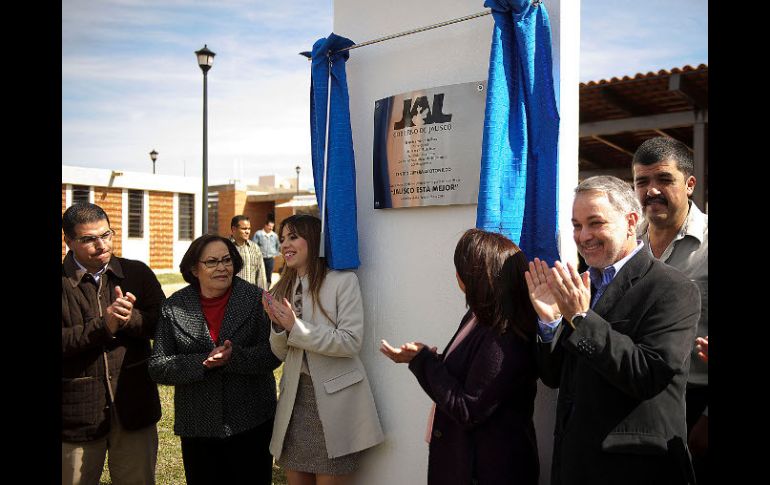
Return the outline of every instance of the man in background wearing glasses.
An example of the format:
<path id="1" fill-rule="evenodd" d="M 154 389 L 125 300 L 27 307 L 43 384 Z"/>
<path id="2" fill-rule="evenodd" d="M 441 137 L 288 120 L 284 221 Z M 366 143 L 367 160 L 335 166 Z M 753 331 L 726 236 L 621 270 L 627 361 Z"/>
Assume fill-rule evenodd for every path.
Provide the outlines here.
<path id="1" fill-rule="evenodd" d="M 62 484 L 98 485 L 107 454 L 112 483 L 154 484 L 154 479 L 158 441 L 156 424 L 162 415 L 157 387 L 148 375 L 147 362 L 151 352 L 150 339 L 154 336 L 161 304 L 165 297 L 160 284 L 151 269 L 142 262 L 113 256 L 112 243 L 114 234 L 105 211 L 95 204 L 79 203 L 67 208 L 62 217 L 62 229 L 69 250 L 62 264 Z"/>

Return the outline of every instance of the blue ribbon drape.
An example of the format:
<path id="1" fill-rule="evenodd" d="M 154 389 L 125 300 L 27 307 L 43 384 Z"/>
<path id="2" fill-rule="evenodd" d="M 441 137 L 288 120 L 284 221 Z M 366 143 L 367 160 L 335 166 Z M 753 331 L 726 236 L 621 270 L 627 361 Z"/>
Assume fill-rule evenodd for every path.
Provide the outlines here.
<path id="1" fill-rule="evenodd" d="M 481 229 L 501 233 L 518 244 L 530 259 L 538 257 L 551 263 L 559 258 L 557 238 L 558 204 L 558 181 L 557 170 L 559 114 L 557 110 L 553 83 L 550 21 L 544 4 L 531 5 L 529 0 L 485 0 L 484 6 L 492 9 L 495 24 L 491 49 L 482 150 L 479 197 L 476 226 Z"/>
<path id="2" fill-rule="evenodd" d="M 328 54 L 354 44 L 351 40 L 331 33 L 328 38 L 322 38 L 315 42 L 312 50 L 311 99 L 310 115 L 312 160 L 315 191 L 321 217 L 325 217 L 324 238 L 325 254 L 328 266 L 333 269 L 356 269 L 360 264 L 358 253 L 356 188 L 355 165 L 349 108 L 349 98 L 346 77 L 345 63 L 349 56 L 348 51 L 336 54 Z M 324 201 L 324 151 L 326 147 L 327 97 L 330 68 L 331 72 L 331 91 L 329 115 L 329 148 L 327 156 L 326 196 Z"/>

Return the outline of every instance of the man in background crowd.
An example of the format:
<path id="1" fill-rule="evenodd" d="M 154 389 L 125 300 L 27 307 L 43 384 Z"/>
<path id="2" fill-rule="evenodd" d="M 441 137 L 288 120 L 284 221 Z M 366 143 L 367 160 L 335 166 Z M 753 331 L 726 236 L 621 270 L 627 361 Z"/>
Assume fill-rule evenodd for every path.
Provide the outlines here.
<path id="1" fill-rule="evenodd" d="M 271 279 L 274 268 L 275 257 L 280 255 L 280 244 L 278 235 L 274 231 L 275 222 L 270 213 L 262 229 L 255 232 L 254 240 L 259 246 L 262 253 L 266 273 L 267 283 L 267 289 L 271 286 Z"/>
<path id="2" fill-rule="evenodd" d="M 698 285 L 701 298 L 701 312 L 696 336 L 700 339 L 708 337 L 708 218 L 691 199 L 696 183 L 693 173 L 694 166 L 692 155 L 686 145 L 672 138 L 657 137 L 645 141 L 635 152 L 632 165 L 636 195 L 643 208 L 644 219 L 638 230 L 639 236 L 652 256 L 682 271 L 687 277 Z M 707 484 L 709 479 L 707 472 L 708 452 L 708 364 L 698 357 L 698 342 L 693 341 L 690 367 L 686 395 L 688 434 L 688 444 L 692 455 L 697 480 L 700 485 Z"/>
<path id="3" fill-rule="evenodd" d="M 263 289 L 267 289 L 267 283 L 262 253 L 257 245 L 249 239 L 251 228 L 249 218 L 244 215 L 237 215 L 231 219 L 231 235 L 230 239 L 235 245 L 243 260 L 243 266 L 240 272 L 236 275 L 246 281 Z"/>

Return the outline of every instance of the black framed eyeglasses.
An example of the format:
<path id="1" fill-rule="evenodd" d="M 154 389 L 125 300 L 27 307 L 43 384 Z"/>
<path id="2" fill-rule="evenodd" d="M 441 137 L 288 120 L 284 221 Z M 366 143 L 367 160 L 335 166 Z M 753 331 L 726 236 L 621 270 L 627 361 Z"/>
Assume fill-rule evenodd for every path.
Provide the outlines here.
<path id="1" fill-rule="evenodd" d="M 115 232 L 111 229 L 99 236 L 84 236 L 73 239 L 80 244 L 87 245 L 95 245 L 98 241 L 105 242 L 109 242 L 112 238 Z"/>
<path id="2" fill-rule="evenodd" d="M 232 257 L 226 256 L 220 259 L 208 259 L 204 261 L 200 261 L 200 263 L 204 264 L 206 268 L 211 269 L 215 269 L 220 263 L 224 265 L 222 266 L 229 267 L 233 265 Z"/>

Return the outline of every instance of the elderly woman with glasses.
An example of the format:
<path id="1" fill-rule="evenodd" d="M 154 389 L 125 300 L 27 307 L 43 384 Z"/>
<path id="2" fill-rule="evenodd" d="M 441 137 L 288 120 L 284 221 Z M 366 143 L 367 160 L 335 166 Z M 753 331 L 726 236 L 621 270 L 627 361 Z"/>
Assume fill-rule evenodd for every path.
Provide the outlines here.
<path id="1" fill-rule="evenodd" d="M 180 264 L 180 272 L 190 285 L 178 291 L 166 300 L 162 307 L 149 366 L 150 375 L 157 383 L 175 386 L 175 414 L 174 433 L 180 436 L 185 475 L 188 484 L 270 484 L 272 475 L 272 457 L 268 449 L 276 406 L 276 388 L 273 371 L 280 363 L 271 350 L 269 342 L 269 324 L 266 320 L 261 300 L 262 290 L 235 276 L 244 264 L 233 242 L 215 235 L 205 235 L 192 242 Z"/>

